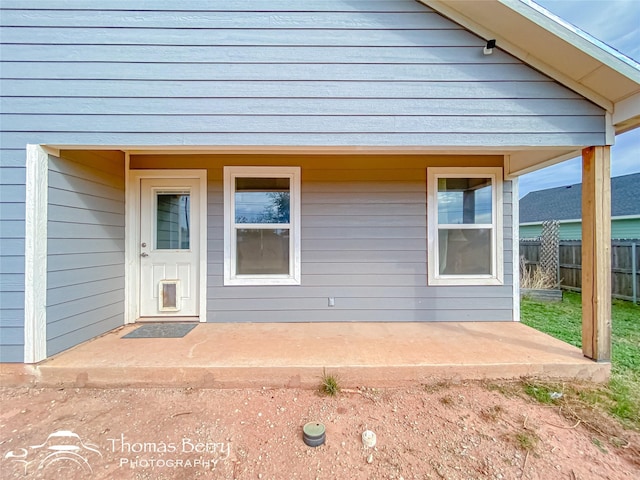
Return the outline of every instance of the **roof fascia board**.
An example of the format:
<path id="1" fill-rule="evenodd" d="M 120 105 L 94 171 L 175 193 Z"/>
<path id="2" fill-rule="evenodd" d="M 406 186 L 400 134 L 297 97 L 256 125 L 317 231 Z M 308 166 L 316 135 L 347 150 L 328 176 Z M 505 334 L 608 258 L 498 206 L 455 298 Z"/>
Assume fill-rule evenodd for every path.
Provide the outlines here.
<path id="1" fill-rule="evenodd" d="M 451 6 L 453 4 L 444 0 L 417 0 L 485 39 L 496 39 L 497 47 L 505 51 L 576 92 L 609 112 L 613 112 L 614 108 L 613 102 L 599 94 L 579 83 L 545 63 L 545 62 L 519 47 L 497 33 L 479 24 Z M 510 4 L 520 0 L 511 1 L 507 4 L 503 1 L 497 0 L 506 7 L 515 10 Z M 527 15 L 521 14 L 528 19 Z"/>
<path id="2" fill-rule="evenodd" d="M 529 0 L 497 0 L 502 4 L 519 13 L 531 21 L 569 43 L 585 53 L 636 82 L 640 84 L 640 64 L 584 31 L 555 15 L 533 1 Z"/>

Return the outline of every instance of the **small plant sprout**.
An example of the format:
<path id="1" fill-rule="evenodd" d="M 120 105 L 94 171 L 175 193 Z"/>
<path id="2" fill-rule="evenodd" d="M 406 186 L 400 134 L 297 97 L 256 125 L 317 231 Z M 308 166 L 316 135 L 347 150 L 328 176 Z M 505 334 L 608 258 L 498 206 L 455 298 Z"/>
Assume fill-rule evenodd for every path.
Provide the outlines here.
<path id="1" fill-rule="evenodd" d="M 538 436 L 531 432 L 527 431 L 522 431 L 516 434 L 516 440 L 519 446 L 524 450 L 528 452 L 534 450 L 537 445 L 539 440 Z"/>
<path id="2" fill-rule="evenodd" d="M 339 384 L 338 376 L 332 374 L 328 374 L 324 368 L 323 373 L 321 378 L 321 382 L 320 389 L 323 393 L 329 396 L 336 396 L 340 392 L 341 388 Z"/>

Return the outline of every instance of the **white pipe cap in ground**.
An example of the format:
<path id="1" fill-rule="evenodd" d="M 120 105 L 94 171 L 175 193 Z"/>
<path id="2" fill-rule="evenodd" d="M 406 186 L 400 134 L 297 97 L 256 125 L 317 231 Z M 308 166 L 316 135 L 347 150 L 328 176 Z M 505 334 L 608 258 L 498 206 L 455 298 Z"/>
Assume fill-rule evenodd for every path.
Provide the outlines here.
<path id="1" fill-rule="evenodd" d="M 373 432 L 369 430 L 365 430 L 362 434 L 362 441 L 365 447 L 369 448 L 373 448 L 376 444 L 376 434 Z"/>

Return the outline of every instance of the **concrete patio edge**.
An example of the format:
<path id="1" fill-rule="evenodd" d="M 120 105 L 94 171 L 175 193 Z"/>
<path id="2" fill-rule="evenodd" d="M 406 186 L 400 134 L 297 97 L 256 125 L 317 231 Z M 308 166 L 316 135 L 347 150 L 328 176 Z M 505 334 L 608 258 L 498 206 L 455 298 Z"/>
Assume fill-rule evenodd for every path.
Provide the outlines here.
<path id="1" fill-rule="evenodd" d="M 552 380 L 580 380 L 603 383 L 610 377 L 611 363 L 597 363 L 583 357 L 579 349 L 519 323 L 511 322 L 482 322 L 410 323 L 388 322 L 384 323 L 212 324 L 201 324 L 182 339 L 123 339 L 136 325 L 122 327 L 71 349 L 36 365 L 16 364 L 0 364 L 0 385 L 5 386 L 75 387 L 115 388 L 120 387 L 145 387 L 240 388 L 244 387 L 293 388 L 316 388 L 324 369 L 339 377 L 342 387 L 401 387 L 447 380 L 513 380 L 525 377 Z"/>

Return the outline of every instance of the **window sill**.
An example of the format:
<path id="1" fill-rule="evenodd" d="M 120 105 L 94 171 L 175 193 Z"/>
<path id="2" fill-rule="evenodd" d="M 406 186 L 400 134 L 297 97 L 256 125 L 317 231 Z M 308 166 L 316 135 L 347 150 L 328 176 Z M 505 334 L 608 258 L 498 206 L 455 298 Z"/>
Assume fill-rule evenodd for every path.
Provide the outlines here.
<path id="1" fill-rule="evenodd" d="M 492 277 L 439 277 L 435 278 L 429 278 L 428 285 L 433 286 L 439 286 L 443 285 L 452 286 L 471 286 L 482 285 L 486 286 L 499 285 L 504 285 L 503 279 Z"/>
<path id="2" fill-rule="evenodd" d="M 224 286 L 258 286 L 281 285 L 300 285 L 301 283 L 299 279 L 290 277 L 241 277 L 224 278 Z"/>

